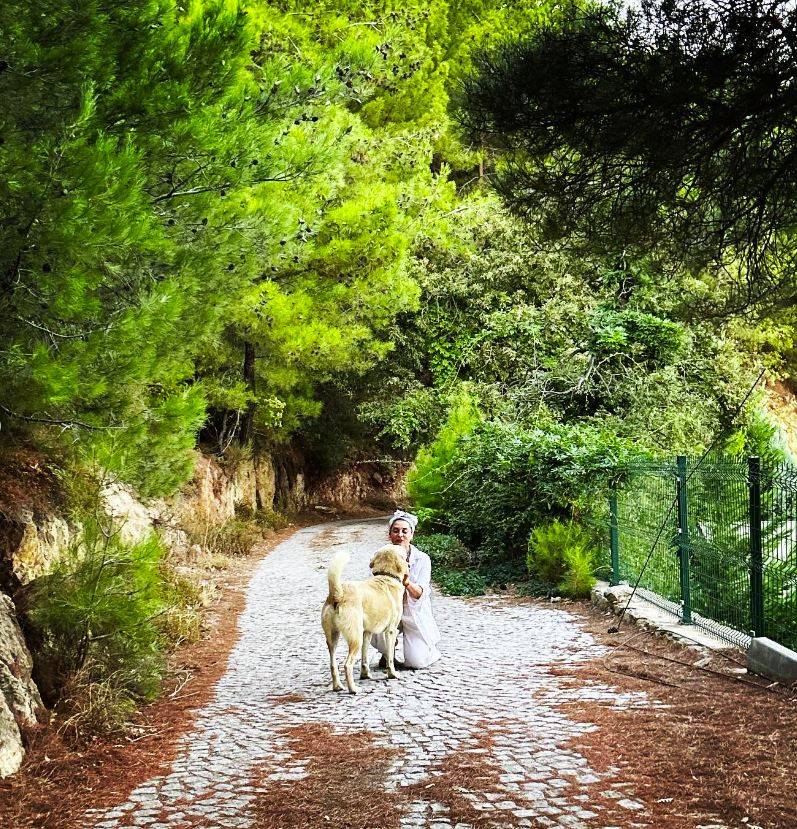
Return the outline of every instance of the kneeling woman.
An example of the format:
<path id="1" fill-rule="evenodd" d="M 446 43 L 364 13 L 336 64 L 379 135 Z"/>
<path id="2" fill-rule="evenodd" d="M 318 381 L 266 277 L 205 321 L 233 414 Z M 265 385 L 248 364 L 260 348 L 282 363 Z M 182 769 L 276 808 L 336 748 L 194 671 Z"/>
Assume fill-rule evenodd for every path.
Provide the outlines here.
<path id="1" fill-rule="evenodd" d="M 396 663 L 397 667 L 414 668 L 424 668 L 438 660 L 441 655 L 437 648 L 441 636 L 433 616 L 430 596 L 431 564 L 429 557 L 411 543 L 418 520 L 413 514 L 397 510 L 388 523 L 388 536 L 391 543 L 404 548 L 410 572 L 405 579 L 405 590 L 403 602 L 402 625 L 404 662 Z M 374 634 L 371 644 L 386 656 L 386 643 L 384 634 Z"/>

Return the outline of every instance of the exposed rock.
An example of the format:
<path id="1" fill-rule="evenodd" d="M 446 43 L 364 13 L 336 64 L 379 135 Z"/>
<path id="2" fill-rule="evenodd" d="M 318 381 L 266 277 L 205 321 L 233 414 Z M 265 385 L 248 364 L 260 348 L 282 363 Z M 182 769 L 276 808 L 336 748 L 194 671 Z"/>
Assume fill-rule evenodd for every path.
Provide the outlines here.
<path id="1" fill-rule="evenodd" d="M 114 519 L 114 523 L 118 525 L 120 538 L 127 543 L 137 543 L 150 535 L 153 528 L 153 510 L 147 507 L 135 497 L 131 488 L 121 483 L 113 481 L 105 484 L 101 490 L 104 510 L 108 516 Z"/>
<path id="2" fill-rule="evenodd" d="M 15 614 L 14 605 L 8 596 L 0 594 L 0 777 L 7 776 L 18 769 L 24 755 L 22 736 L 20 730 L 21 725 L 35 726 L 43 709 L 41 697 L 32 677 L 33 663 Z"/>
<path id="3" fill-rule="evenodd" d="M 180 507 L 180 513 L 183 518 L 188 520 L 200 518 L 211 523 L 222 523 L 234 517 L 236 503 L 233 489 L 227 475 L 218 463 L 209 457 L 198 455 L 193 480 L 184 487 Z"/>
<path id="4" fill-rule="evenodd" d="M 334 507 L 330 507 L 325 505 L 314 505 L 313 510 L 321 514 L 336 518 L 337 519 L 339 515 L 338 511 Z"/>
<path id="5" fill-rule="evenodd" d="M 256 459 L 254 469 L 256 489 L 256 505 L 258 509 L 265 510 L 273 509 L 276 492 L 276 476 L 274 464 L 270 456 L 261 456 Z"/>
<path id="6" fill-rule="evenodd" d="M 156 529 L 168 548 L 180 554 L 184 553 L 189 547 L 189 538 L 180 525 L 181 522 L 175 508 L 163 500 L 152 500 L 145 504 L 138 499 L 131 487 L 117 482 L 105 484 L 101 491 L 105 512 L 114 519 L 120 530 L 121 539 L 129 543 L 136 543 L 144 540 Z"/>
<path id="7" fill-rule="evenodd" d="M 18 511 L 13 515 L 0 515 L 0 571 L 0 587 L 10 593 L 21 585 L 26 584 L 51 570 L 61 553 L 68 547 L 74 536 L 72 530 L 66 520 L 56 515 L 47 516 L 36 521 L 32 512 L 23 509 Z"/>
<path id="8" fill-rule="evenodd" d="M 313 481 L 307 488 L 306 497 L 310 502 L 324 504 L 343 510 L 351 510 L 360 508 L 365 505 L 376 506 L 388 510 L 405 503 L 407 499 L 405 484 L 404 465 L 397 465 L 391 475 L 375 468 L 372 464 L 358 464 L 347 469 Z"/>

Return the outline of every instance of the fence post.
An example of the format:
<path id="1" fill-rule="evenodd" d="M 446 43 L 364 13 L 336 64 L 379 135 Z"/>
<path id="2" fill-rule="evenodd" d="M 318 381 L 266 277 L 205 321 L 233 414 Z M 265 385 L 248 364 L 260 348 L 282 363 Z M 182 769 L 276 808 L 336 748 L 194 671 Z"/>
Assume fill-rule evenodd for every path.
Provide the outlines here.
<path id="1" fill-rule="evenodd" d="M 612 572 L 610 585 L 615 586 L 620 583 L 619 558 L 618 510 L 616 485 L 613 484 L 610 495 L 610 540 L 611 562 Z"/>
<path id="2" fill-rule="evenodd" d="M 764 636 L 763 566 L 762 547 L 761 486 L 761 475 L 760 457 L 748 457 L 749 518 L 750 580 L 750 612 L 751 628 L 755 636 Z"/>
<path id="3" fill-rule="evenodd" d="M 680 575 L 682 606 L 682 624 L 691 624 L 690 565 L 690 553 L 688 519 L 687 484 L 687 457 L 682 455 L 677 457 L 677 495 L 678 517 L 678 542 L 680 566 Z"/>

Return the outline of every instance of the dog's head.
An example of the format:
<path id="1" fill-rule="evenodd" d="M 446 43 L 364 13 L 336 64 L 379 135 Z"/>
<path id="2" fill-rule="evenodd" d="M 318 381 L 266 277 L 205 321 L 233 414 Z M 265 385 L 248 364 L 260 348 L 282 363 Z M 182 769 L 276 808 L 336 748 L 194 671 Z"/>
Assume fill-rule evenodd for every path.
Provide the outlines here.
<path id="1" fill-rule="evenodd" d="M 385 545 L 376 552 L 370 562 L 369 566 L 372 572 L 377 573 L 389 573 L 395 576 L 402 581 L 404 577 L 409 572 L 404 550 L 401 546 L 395 545 Z"/>

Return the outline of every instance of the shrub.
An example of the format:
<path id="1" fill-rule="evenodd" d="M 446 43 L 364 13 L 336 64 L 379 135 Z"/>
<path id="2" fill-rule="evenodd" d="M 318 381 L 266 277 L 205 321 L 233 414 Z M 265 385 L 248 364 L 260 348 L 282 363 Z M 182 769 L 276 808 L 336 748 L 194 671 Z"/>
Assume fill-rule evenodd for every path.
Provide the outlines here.
<path id="1" fill-rule="evenodd" d="M 53 696 L 69 699 L 70 714 L 82 722 L 81 703 L 88 707 L 84 713 L 88 721 L 118 722 L 137 700 L 152 699 L 158 690 L 163 670 L 162 639 L 156 621 L 166 608 L 160 564 L 165 550 L 155 535 L 133 546 L 123 543 L 118 534 L 94 521 L 87 521 L 81 538 L 66 552 L 51 574 L 36 583 L 31 595 L 29 617 L 37 633 L 38 644 L 36 656 L 40 671 L 46 671 L 48 688 Z M 99 697 L 115 711 L 96 711 Z M 105 687 L 101 694 L 95 685 Z"/>
<path id="2" fill-rule="evenodd" d="M 249 555 L 252 549 L 263 537 L 263 527 L 253 517 L 235 517 L 221 523 L 214 520 L 212 516 L 198 513 L 191 522 L 185 525 L 191 542 L 197 544 L 204 550 L 213 555 L 244 557 Z"/>
<path id="3" fill-rule="evenodd" d="M 424 534 L 416 537 L 413 543 L 430 556 L 433 568 L 438 567 L 446 569 L 461 569 L 469 566 L 472 562 L 472 554 L 455 536 L 444 534 Z"/>
<path id="4" fill-rule="evenodd" d="M 424 527 L 429 528 L 437 525 L 440 512 L 446 501 L 445 491 L 449 480 L 448 467 L 457 455 L 460 441 L 476 427 L 480 419 L 478 408 L 465 385 L 454 398 L 446 421 L 432 443 L 420 449 L 407 477 L 407 491 L 415 507 L 421 510 L 424 518 Z"/>
<path id="5" fill-rule="evenodd" d="M 536 524 L 552 518 L 568 520 L 575 515 L 588 517 L 597 504 L 603 504 L 615 466 L 636 454 L 629 443 L 610 433 L 589 425 L 549 423 L 534 429 L 510 422 L 493 421 L 483 424 L 459 442 L 455 455 L 444 472 L 447 481 L 442 508 L 452 532 L 483 561 L 514 561 L 523 567 L 530 531 Z"/>
<path id="6" fill-rule="evenodd" d="M 229 478 L 233 479 L 240 470 L 252 465 L 253 459 L 252 447 L 248 445 L 242 445 L 236 441 L 232 441 L 225 449 L 219 460 L 221 467 Z"/>
<path id="7" fill-rule="evenodd" d="M 594 573 L 596 568 L 594 550 L 588 547 L 584 548 L 575 547 L 566 551 L 565 556 L 567 567 L 563 578 L 558 584 L 558 590 L 562 595 L 574 598 L 588 598 L 596 581 Z"/>
<path id="8" fill-rule="evenodd" d="M 447 570 L 436 576 L 435 580 L 444 594 L 458 596 L 473 596 L 484 595 L 487 585 L 485 578 L 480 574 L 474 571 L 459 572 L 454 570 Z"/>
<path id="9" fill-rule="evenodd" d="M 483 595 L 487 585 L 486 578 L 474 569 L 473 554 L 454 536 L 443 534 L 418 535 L 414 541 L 418 547 L 428 554 L 431 560 L 433 578 L 443 593 L 450 595 Z"/>
<path id="10" fill-rule="evenodd" d="M 170 648 L 176 648 L 182 644 L 196 642 L 201 636 L 201 609 L 208 604 L 209 596 L 201 584 L 187 573 L 176 568 L 169 561 L 162 561 L 160 571 L 163 579 L 165 604 L 163 612 L 156 619 L 157 627 Z"/>
<path id="11" fill-rule="evenodd" d="M 589 534 L 580 526 L 572 521 L 566 523 L 556 520 L 536 528 L 531 533 L 528 544 L 527 563 L 529 574 L 541 582 L 556 586 L 557 590 L 564 595 L 575 598 L 588 595 L 594 584 L 595 557 Z"/>
<path id="12" fill-rule="evenodd" d="M 257 523 L 262 527 L 268 530 L 279 531 L 289 526 L 289 517 L 282 513 L 271 509 L 263 509 L 257 511 L 254 516 Z"/>

